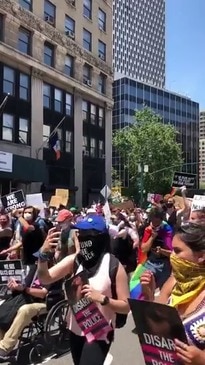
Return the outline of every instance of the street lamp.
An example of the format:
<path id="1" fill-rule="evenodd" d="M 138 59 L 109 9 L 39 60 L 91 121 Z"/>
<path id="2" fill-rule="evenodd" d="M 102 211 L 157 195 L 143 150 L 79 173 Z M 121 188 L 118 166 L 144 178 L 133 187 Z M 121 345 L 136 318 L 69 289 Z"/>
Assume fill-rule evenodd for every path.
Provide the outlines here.
<path id="1" fill-rule="evenodd" d="M 144 164 L 145 163 L 141 162 L 138 165 L 138 172 L 140 175 L 140 204 L 141 208 L 143 206 L 144 198 L 144 173 L 148 173 L 149 171 L 149 166 Z"/>

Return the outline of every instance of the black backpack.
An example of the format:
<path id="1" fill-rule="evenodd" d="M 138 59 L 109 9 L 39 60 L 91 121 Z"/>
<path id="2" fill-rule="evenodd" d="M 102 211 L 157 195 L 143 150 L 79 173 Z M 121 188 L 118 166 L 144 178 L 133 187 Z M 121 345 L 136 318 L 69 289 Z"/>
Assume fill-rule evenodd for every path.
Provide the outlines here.
<path id="1" fill-rule="evenodd" d="M 112 297 L 113 299 L 117 299 L 116 286 L 116 277 L 120 261 L 112 254 L 110 254 L 109 273 L 110 278 L 111 282 L 111 287 Z M 119 329 L 120 328 L 124 327 L 127 321 L 127 316 L 126 314 L 122 314 L 116 313 L 116 319 L 115 328 Z M 77 257 L 76 260 L 74 262 L 74 274 L 76 273 L 79 266 L 79 263 Z"/>

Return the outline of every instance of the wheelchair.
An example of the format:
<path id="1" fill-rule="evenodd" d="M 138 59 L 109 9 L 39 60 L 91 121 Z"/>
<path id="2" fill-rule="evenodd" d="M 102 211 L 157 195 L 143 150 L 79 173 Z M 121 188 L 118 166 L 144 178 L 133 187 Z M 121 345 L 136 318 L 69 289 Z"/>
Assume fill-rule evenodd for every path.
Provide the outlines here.
<path id="1" fill-rule="evenodd" d="M 15 363 L 20 365 L 35 364 L 41 364 L 48 361 L 53 358 L 56 358 L 64 354 L 69 352 L 70 348 L 69 339 L 69 332 L 67 328 L 66 318 L 68 313 L 69 307 L 63 292 L 59 293 L 52 291 L 48 293 L 46 301 L 46 312 L 41 312 L 33 318 L 29 326 L 24 329 L 19 339 L 18 346 L 14 351 L 13 349 L 9 360 L 11 364 Z M 54 300 L 50 300 L 53 296 Z"/>

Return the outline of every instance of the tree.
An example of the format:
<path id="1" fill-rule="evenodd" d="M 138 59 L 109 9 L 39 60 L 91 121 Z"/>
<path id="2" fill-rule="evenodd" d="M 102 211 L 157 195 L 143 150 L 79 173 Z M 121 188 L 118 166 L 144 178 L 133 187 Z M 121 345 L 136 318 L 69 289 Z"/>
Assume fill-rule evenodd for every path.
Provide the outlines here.
<path id="1" fill-rule="evenodd" d="M 182 150 L 181 145 L 177 143 L 176 138 L 178 133 L 173 125 L 168 124 L 164 124 L 162 118 L 150 109 L 146 107 L 144 109 L 136 112 L 133 123 L 122 129 L 115 132 L 113 138 L 113 144 L 123 161 L 125 168 L 129 169 L 131 185 L 138 187 L 138 190 L 143 189 L 147 193 L 159 193 L 164 194 L 168 192 L 171 186 L 173 175 L 176 170 L 179 169 L 183 162 L 182 157 Z M 148 165 L 148 173 L 143 173 L 144 165 Z M 141 168 L 142 172 L 140 173 L 139 165 Z M 156 172 L 161 169 L 163 171 Z"/>
<path id="2" fill-rule="evenodd" d="M 112 167 L 112 173 L 111 171 L 112 175 L 112 187 L 120 187 L 122 186 L 122 182 L 120 181 L 119 176 L 116 170 Z"/>

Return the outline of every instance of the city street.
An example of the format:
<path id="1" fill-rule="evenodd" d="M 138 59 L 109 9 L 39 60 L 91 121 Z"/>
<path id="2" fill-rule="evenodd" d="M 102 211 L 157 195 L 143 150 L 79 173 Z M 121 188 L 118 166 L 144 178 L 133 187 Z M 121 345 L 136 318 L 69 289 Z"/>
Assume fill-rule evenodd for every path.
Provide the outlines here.
<path id="1" fill-rule="evenodd" d="M 121 329 L 116 331 L 116 336 L 115 341 L 110 351 L 111 356 L 109 355 L 105 365 L 123 365 L 127 364 L 132 365 L 136 364 L 139 365 L 144 365 L 144 362 L 138 341 L 137 335 L 133 334 L 132 332 L 134 328 L 134 324 L 131 315 L 129 315 L 128 321 L 126 326 Z M 73 365 L 72 360 L 70 355 L 67 355 L 58 359 L 53 359 L 46 364 L 53 365 Z"/>

